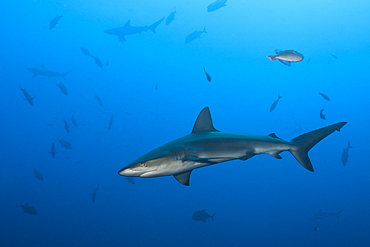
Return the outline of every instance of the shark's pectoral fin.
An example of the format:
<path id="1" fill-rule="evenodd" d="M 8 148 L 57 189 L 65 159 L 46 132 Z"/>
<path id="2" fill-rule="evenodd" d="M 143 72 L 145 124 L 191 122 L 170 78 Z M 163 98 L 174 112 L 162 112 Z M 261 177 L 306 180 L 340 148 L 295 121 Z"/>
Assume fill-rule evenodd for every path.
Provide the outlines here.
<path id="1" fill-rule="evenodd" d="M 246 154 L 245 156 L 239 157 L 240 160 L 245 161 L 250 158 L 254 156 L 256 154 Z"/>
<path id="2" fill-rule="evenodd" d="M 123 35 L 119 35 L 118 38 L 121 42 L 125 42 L 126 40 L 124 36 Z"/>
<path id="3" fill-rule="evenodd" d="M 189 186 L 190 175 L 192 171 L 191 169 L 190 171 L 182 173 L 175 175 L 174 176 L 177 181 L 186 186 Z"/>
<path id="4" fill-rule="evenodd" d="M 37 73 L 33 73 L 32 78 L 33 79 L 37 76 L 39 75 Z"/>

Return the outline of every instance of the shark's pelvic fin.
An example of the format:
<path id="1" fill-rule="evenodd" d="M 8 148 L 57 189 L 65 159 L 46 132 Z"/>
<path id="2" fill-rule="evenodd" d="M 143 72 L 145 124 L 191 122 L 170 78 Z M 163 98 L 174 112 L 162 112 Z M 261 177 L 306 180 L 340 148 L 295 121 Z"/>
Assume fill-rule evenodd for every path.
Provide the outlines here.
<path id="1" fill-rule="evenodd" d="M 174 175 L 175 179 L 182 184 L 186 186 L 189 186 L 190 175 L 192 171 L 192 170 L 185 172 L 180 174 Z"/>
<path id="2" fill-rule="evenodd" d="M 335 131 L 339 131 L 347 122 L 340 122 L 335 124 L 315 130 L 301 135 L 291 140 L 298 147 L 289 150 L 292 154 L 303 167 L 310 171 L 314 171 L 312 164 L 308 156 L 308 151 L 319 142 L 326 137 Z"/>
<path id="3" fill-rule="evenodd" d="M 218 132 L 218 130 L 213 127 L 212 119 L 210 113 L 209 107 L 205 107 L 200 113 L 198 116 L 193 128 L 192 133 L 201 132 Z"/>

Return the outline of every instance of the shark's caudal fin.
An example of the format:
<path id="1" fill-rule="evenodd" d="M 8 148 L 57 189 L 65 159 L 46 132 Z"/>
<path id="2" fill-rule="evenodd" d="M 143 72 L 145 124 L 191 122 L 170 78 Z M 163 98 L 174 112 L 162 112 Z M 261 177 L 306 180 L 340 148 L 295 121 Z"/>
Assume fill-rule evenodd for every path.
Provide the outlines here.
<path id="1" fill-rule="evenodd" d="M 296 145 L 296 147 L 289 150 L 292 154 L 303 167 L 310 171 L 314 171 L 312 164 L 308 156 L 308 151 L 319 142 L 326 137 L 335 131 L 339 131 L 347 122 L 340 122 L 335 124 L 315 130 L 301 135 L 291 140 L 292 143 Z"/>
<path id="2" fill-rule="evenodd" d="M 69 73 L 71 72 L 69 70 L 68 72 L 63 73 L 60 75 L 65 81 L 65 76 Z"/>
<path id="3" fill-rule="evenodd" d="M 156 33 L 155 29 L 159 26 L 158 25 L 165 19 L 163 16 L 163 18 L 149 26 L 149 29 L 154 33 Z"/>

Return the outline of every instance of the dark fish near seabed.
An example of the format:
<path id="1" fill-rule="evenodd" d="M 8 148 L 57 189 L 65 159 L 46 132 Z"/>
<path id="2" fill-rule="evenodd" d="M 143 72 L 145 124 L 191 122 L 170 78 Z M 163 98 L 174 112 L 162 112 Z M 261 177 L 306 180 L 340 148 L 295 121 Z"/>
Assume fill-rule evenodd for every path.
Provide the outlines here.
<path id="1" fill-rule="evenodd" d="M 43 179 L 44 181 L 43 176 L 40 172 L 35 169 L 34 170 L 34 174 L 35 178 L 36 178 L 42 181 Z"/>
<path id="2" fill-rule="evenodd" d="M 324 108 L 320 110 L 320 118 L 324 120 L 326 120 L 326 114 L 323 114 Z"/>
<path id="3" fill-rule="evenodd" d="M 24 211 L 23 213 L 29 213 L 27 214 L 37 215 L 37 212 L 35 208 L 27 203 L 23 205 L 20 205 L 20 207 L 22 207 Z"/>
<path id="4" fill-rule="evenodd" d="M 74 116 L 74 113 L 71 118 L 71 121 L 73 125 L 77 127 L 77 122 Z"/>
<path id="5" fill-rule="evenodd" d="M 50 23 L 49 30 L 53 29 L 56 25 L 57 26 L 58 23 L 62 16 L 63 15 L 59 16 L 58 15 L 50 21 Z"/>
<path id="6" fill-rule="evenodd" d="M 202 221 L 206 223 L 206 221 L 208 218 L 212 218 L 213 223 L 214 222 L 214 218 L 215 214 L 212 215 L 212 216 L 205 212 L 205 210 L 201 210 L 199 211 L 195 211 L 193 214 L 192 219 L 198 221 Z"/>
<path id="7" fill-rule="evenodd" d="M 203 33 L 207 33 L 205 29 L 205 26 L 203 30 L 204 31 L 195 31 L 189 34 L 185 39 L 185 43 L 188 43 L 198 38 L 200 38 L 200 35 Z"/>
<path id="8" fill-rule="evenodd" d="M 282 97 L 282 95 L 281 97 L 279 93 L 278 95 L 278 99 L 274 101 L 270 108 L 270 112 L 272 112 L 276 107 L 279 101 Z"/>
<path id="9" fill-rule="evenodd" d="M 96 188 L 93 190 L 92 195 L 92 202 L 95 203 L 96 198 L 96 194 L 99 189 L 99 185 L 101 184 L 98 184 Z"/>
<path id="10" fill-rule="evenodd" d="M 318 225 L 317 224 L 314 228 L 315 233 L 318 229 Z"/>
<path id="11" fill-rule="evenodd" d="M 87 56 L 91 56 L 90 52 L 84 47 L 80 47 L 81 50 L 83 54 Z"/>
<path id="12" fill-rule="evenodd" d="M 52 143 L 51 150 L 49 153 L 52 155 L 52 158 L 55 158 L 56 152 L 55 146 L 53 141 Z"/>
<path id="13" fill-rule="evenodd" d="M 27 91 L 26 89 L 20 88 L 20 89 L 22 92 L 24 96 L 24 98 L 21 96 L 25 101 L 30 102 L 28 103 L 32 106 L 34 106 L 33 100 L 35 97 L 36 96 L 32 97 L 31 96 Z"/>
<path id="14" fill-rule="evenodd" d="M 207 12 L 212 12 L 221 8 L 222 7 L 226 6 L 226 4 L 227 0 L 218 0 L 212 3 L 207 6 Z"/>
<path id="15" fill-rule="evenodd" d="M 91 54 L 91 56 L 95 61 L 95 62 L 100 68 L 104 68 L 103 67 L 101 60 L 96 56 L 92 56 Z"/>
<path id="16" fill-rule="evenodd" d="M 64 125 L 65 129 L 68 135 L 70 133 L 70 129 L 69 125 L 63 117 Z"/>
<path id="17" fill-rule="evenodd" d="M 304 56 L 296 51 L 292 50 L 286 50 L 278 53 L 277 55 L 273 56 L 272 55 L 266 56 L 272 61 L 276 60 L 276 59 L 289 62 L 298 62 L 303 60 Z"/>
<path id="18" fill-rule="evenodd" d="M 176 10 L 170 13 L 170 14 L 166 19 L 166 26 L 167 26 L 173 21 L 174 21 L 175 18 L 174 17 L 176 13 Z"/>
<path id="19" fill-rule="evenodd" d="M 348 141 L 348 145 L 346 149 L 345 147 L 343 150 L 342 157 L 341 156 L 343 166 L 347 166 L 346 165 L 348 161 L 349 153 L 349 149 L 352 148 L 354 148 L 350 145 L 350 141 Z"/>
<path id="20" fill-rule="evenodd" d="M 112 126 L 113 122 L 113 113 L 112 115 L 108 126 L 108 130 L 110 130 Z"/>
<path id="21" fill-rule="evenodd" d="M 103 103 L 100 97 L 95 94 L 95 98 L 97 99 L 98 103 L 101 107 L 103 107 Z"/>
<path id="22" fill-rule="evenodd" d="M 56 84 L 60 89 L 63 94 L 68 95 L 68 91 L 65 85 L 61 82 L 57 84 Z"/>
<path id="23" fill-rule="evenodd" d="M 211 76 L 206 72 L 205 67 L 204 65 L 203 68 L 206 75 L 208 81 L 211 82 Z"/>
<path id="24" fill-rule="evenodd" d="M 330 101 L 330 98 L 326 95 L 320 92 L 319 91 L 319 95 L 321 95 L 325 100 Z"/>
<path id="25" fill-rule="evenodd" d="M 62 138 L 62 139 L 59 140 L 60 145 L 61 143 L 62 148 L 67 149 L 72 149 L 72 147 L 70 143 Z"/>

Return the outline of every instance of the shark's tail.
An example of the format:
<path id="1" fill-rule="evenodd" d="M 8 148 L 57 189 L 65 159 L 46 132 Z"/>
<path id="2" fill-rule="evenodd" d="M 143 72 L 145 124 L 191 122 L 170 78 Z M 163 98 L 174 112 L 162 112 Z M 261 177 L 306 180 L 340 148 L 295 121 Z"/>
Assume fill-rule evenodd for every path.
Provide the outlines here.
<path id="1" fill-rule="evenodd" d="M 163 18 L 149 26 L 149 29 L 154 33 L 156 33 L 155 29 L 159 26 L 158 25 L 165 19 L 163 16 Z"/>
<path id="2" fill-rule="evenodd" d="M 339 131 L 347 122 L 340 122 L 335 124 L 315 130 L 301 135 L 291 140 L 292 143 L 295 144 L 294 147 L 289 150 L 291 153 L 302 166 L 308 170 L 313 172 L 314 170 L 311 162 L 308 156 L 308 151 L 319 142 L 326 137 L 335 131 Z"/>
<path id="3" fill-rule="evenodd" d="M 209 216 L 211 217 L 213 222 L 214 222 L 214 218 L 215 214 L 211 215 L 213 216 Z"/>
<path id="4" fill-rule="evenodd" d="M 336 213 L 335 214 L 336 217 L 339 218 L 339 215 L 345 210 L 341 210 Z"/>
<path id="5" fill-rule="evenodd" d="M 68 71 L 66 72 L 61 74 L 60 76 L 65 80 L 66 75 L 70 73 L 70 71 Z"/>

